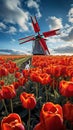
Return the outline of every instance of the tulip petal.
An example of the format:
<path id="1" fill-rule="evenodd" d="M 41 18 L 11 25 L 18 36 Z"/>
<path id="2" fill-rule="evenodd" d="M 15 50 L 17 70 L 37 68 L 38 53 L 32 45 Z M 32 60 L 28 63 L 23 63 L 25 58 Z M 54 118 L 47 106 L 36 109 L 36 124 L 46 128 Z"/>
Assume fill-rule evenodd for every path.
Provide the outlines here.
<path id="1" fill-rule="evenodd" d="M 20 123 L 17 123 L 14 129 L 15 130 L 25 130 L 24 126 Z"/>
<path id="2" fill-rule="evenodd" d="M 45 129 L 44 128 L 41 123 L 38 123 L 34 128 L 33 130 L 47 130 Z"/>
<path id="3" fill-rule="evenodd" d="M 63 119 L 60 117 L 62 116 L 56 115 L 55 116 L 45 119 L 45 124 L 46 130 L 63 130 Z"/>
<path id="4" fill-rule="evenodd" d="M 4 130 L 25 130 L 25 129 L 22 123 L 21 119 L 19 115 L 15 113 L 11 113 L 13 114 L 10 114 L 6 117 L 3 118 L 1 124 L 1 129 Z"/>
<path id="5" fill-rule="evenodd" d="M 1 128 L 3 129 L 1 130 L 11 130 L 11 126 L 7 123 L 4 123 Z"/>

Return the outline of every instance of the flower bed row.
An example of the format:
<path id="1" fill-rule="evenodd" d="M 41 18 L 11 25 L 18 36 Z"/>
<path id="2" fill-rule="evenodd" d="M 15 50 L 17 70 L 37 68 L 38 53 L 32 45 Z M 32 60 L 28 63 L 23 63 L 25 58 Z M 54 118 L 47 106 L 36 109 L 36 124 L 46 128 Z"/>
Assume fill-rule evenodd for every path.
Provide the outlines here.
<path id="1" fill-rule="evenodd" d="M 27 56 L 25 55 L 0 55 L 0 64 L 6 61 L 11 60 L 15 60 L 21 58 L 25 58 Z"/>

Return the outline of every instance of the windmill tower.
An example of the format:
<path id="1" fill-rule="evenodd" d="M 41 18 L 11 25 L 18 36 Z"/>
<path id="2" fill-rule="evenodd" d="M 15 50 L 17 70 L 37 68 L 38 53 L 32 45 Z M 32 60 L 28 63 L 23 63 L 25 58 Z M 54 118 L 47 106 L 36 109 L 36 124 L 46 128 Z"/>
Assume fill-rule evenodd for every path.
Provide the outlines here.
<path id="1" fill-rule="evenodd" d="M 36 18 L 35 16 L 33 17 L 31 17 L 32 25 L 34 29 L 35 33 L 37 33 L 37 34 L 35 37 L 34 35 L 19 39 L 19 43 L 21 44 L 31 41 L 35 41 L 33 43 L 33 47 L 32 54 L 35 55 L 42 55 L 40 54 L 45 55 L 49 55 L 50 53 L 46 44 L 46 39 L 44 38 L 48 37 L 60 34 L 59 29 L 53 30 L 46 32 L 41 33 L 43 34 L 38 33 L 40 32 L 40 28 Z"/>

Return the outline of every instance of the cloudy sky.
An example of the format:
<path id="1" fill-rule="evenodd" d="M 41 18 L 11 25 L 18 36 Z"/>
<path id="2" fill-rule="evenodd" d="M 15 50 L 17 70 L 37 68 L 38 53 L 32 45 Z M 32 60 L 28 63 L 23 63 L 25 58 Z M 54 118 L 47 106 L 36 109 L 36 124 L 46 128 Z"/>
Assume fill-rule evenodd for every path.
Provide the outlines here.
<path id="1" fill-rule="evenodd" d="M 47 38 L 47 40 L 46 42 L 50 52 L 52 53 L 50 54 L 73 54 L 73 0 L 0 0 L 0 53 L 19 54 L 27 53 L 28 54 L 32 52 L 32 46 L 33 42 L 29 42 L 21 45 L 19 45 L 18 39 L 28 36 L 32 35 L 36 35 L 32 27 L 30 16 L 32 15 L 32 16 L 36 15 L 37 19 L 38 22 L 41 30 L 40 33 L 54 29 L 60 28 L 60 35 Z"/>

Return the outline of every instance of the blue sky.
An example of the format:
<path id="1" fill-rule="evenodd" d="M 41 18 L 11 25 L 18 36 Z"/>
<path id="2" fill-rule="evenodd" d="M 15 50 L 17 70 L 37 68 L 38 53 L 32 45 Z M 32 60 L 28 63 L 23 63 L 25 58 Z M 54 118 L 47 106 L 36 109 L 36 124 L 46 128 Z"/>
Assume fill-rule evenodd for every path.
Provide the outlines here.
<path id="1" fill-rule="evenodd" d="M 28 54 L 32 52 L 32 46 L 33 42 L 29 42 L 21 45 L 19 45 L 18 39 L 21 38 L 32 35 L 35 35 L 35 33 L 32 27 L 30 16 L 36 15 L 41 31 L 40 32 L 42 35 L 42 32 L 51 31 L 49 30 L 60 28 L 60 30 L 61 34 L 57 36 L 49 37 L 46 42 L 50 52 L 51 52 L 51 54 L 73 54 L 73 0 L 0 0 L 0 53 L 19 54 Z"/>

